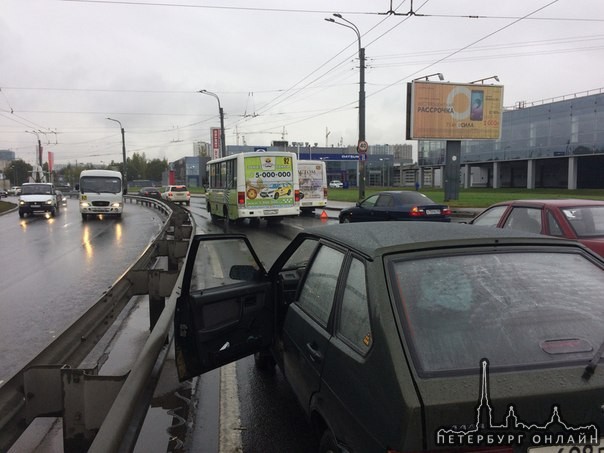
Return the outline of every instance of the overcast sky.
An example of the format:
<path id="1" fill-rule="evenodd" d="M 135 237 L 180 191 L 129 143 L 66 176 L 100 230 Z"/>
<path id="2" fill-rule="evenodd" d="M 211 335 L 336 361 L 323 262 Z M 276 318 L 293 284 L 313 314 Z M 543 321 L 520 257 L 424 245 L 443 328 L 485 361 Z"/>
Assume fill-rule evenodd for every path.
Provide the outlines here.
<path id="1" fill-rule="evenodd" d="M 604 0 L 414 0 L 392 0 L 392 11 L 390 0 L 146 0 L 66 0 L 2 0 L 0 10 L 0 148 L 15 151 L 17 157 L 34 164 L 37 130 L 45 151 L 55 151 L 55 163 L 122 161 L 120 125 L 105 118 L 119 119 L 126 132 L 126 150 L 172 161 L 193 154 L 193 141 L 210 141 L 210 127 L 219 127 L 218 104 L 215 98 L 197 92 L 203 88 L 218 95 L 225 114 L 226 143 L 264 146 L 277 139 L 331 146 L 356 144 L 358 137 L 358 97 L 359 81 L 358 40 L 353 30 L 323 20 L 339 12 L 358 27 L 366 54 L 366 137 L 369 144 L 405 143 L 406 83 L 421 76 L 441 72 L 447 81 L 464 83 L 496 75 L 504 87 L 504 106 L 511 107 L 521 101 L 535 102 L 604 88 Z"/>

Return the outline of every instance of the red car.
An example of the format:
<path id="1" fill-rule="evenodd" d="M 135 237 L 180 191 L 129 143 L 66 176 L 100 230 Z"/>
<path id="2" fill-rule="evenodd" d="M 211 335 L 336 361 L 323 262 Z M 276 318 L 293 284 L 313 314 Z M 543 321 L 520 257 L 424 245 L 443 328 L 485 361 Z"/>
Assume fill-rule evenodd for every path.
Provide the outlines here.
<path id="1" fill-rule="evenodd" d="M 539 199 L 535 200 L 517 200 L 498 203 L 489 207 L 469 223 L 474 225 L 491 226 L 502 228 L 510 228 L 524 231 L 568 238 L 577 240 L 600 255 L 604 257 L 604 201 L 580 199 Z"/>

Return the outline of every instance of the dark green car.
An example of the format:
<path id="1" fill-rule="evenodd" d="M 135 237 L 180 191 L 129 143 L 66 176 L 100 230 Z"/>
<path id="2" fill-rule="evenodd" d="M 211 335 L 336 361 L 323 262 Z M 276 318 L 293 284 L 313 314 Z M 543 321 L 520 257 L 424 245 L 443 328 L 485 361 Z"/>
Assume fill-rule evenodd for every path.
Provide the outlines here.
<path id="1" fill-rule="evenodd" d="M 279 365 L 316 431 L 322 452 L 514 451 L 595 452 L 598 448 L 583 444 L 598 443 L 604 427 L 604 365 L 597 367 L 604 352 L 604 260 L 576 242 L 520 232 L 459 224 L 380 222 L 325 226 L 300 233 L 266 273 L 244 235 L 196 235 L 189 251 L 175 318 L 176 360 L 182 381 L 254 353 L 259 369 Z"/>

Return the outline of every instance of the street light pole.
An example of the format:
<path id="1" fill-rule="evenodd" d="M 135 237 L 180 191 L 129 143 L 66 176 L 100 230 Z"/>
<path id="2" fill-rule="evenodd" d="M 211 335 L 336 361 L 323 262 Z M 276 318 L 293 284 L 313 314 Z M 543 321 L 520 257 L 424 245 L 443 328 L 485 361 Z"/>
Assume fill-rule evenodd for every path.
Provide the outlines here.
<path id="1" fill-rule="evenodd" d="M 221 138 L 221 157 L 225 157 L 226 155 L 225 133 L 224 126 L 224 114 L 223 109 L 221 105 L 219 97 L 214 93 L 210 92 L 206 90 L 200 90 L 199 93 L 209 95 L 213 97 L 217 100 L 219 109 L 220 124 Z"/>
<path id="2" fill-rule="evenodd" d="M 333 16 L 347 23 L 336 22 L 333 18 L 326 18 L 325 20 L 345 27 L 354 31 L 357 36 L 358 44 L 358 52 L 360 64 L 359 101 L 359 137 L 357 147 L 357 152 L 359 151 L 358 146 L 363 142 L 365 142 L 365 50 L 361 44 L 361 35 L 359 30 L 355 24 L 348 20 L 338 13 L 334 13 Z M 365 197 L 365 153 L 359 155 L 359 159 L 358 163 L 359 167 L 359 201 Z"/>
<path id="3" fill-rule="evenodd" d="M 43 155 L 41 141 L 39 135 L 39 131 L 25 131 L 26 133 L 30 133 L 35 135 L 37 139 L 37 149 L 36 156 L 37 164 L 39 167 L 39 171 L 32 173 L 32 179 L 36 180 L 36 182 L 40 182 L 43 177 L 43 169 L 42 171 L 43 163 Z M 34 174 L 36 175 L 34 178 Z"/>
<path id="4" fill-rule="evenodd" d="M 127 172 L 127 161 L 126 157 L 125 138 L 125 132 L 120 121 L 111 118 L 107 118 L 105 119 L 110 120 L 118 123 L 120 127 L 121 131 L 122 141 L 123 165 L 123 177 L 125 185 L 126 189 L 128 185 Z"/>

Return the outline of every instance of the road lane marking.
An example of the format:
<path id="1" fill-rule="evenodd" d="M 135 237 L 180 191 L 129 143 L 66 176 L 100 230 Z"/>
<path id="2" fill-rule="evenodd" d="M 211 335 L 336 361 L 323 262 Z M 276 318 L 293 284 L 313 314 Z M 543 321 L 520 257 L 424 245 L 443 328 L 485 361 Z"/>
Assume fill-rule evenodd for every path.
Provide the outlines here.
<path id="1" fill-rule="evenodd" d="M 221 367 L 220 396 L 220 432 L 219 453 L 239 453 L 243 452 L 242 443 L 240 413 L 237 384 L 236 375 L 236 362 Z"/>

